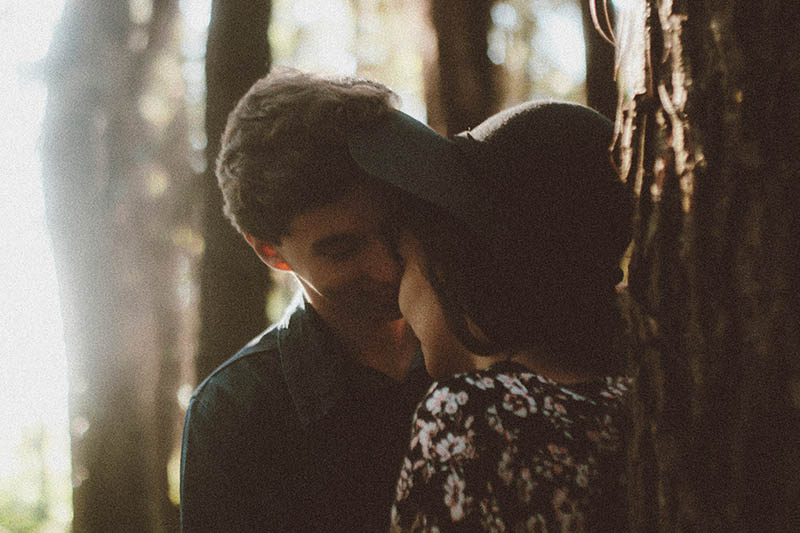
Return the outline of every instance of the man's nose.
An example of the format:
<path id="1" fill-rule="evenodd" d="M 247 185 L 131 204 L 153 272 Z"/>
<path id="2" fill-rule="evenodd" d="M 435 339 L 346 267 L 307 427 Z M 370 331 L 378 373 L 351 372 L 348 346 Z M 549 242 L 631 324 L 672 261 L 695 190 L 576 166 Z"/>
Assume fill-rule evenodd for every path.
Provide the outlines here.
<path id="1" fill-rule="evenodd" d="M 378 281 L 397 284 L 402 276 L 402 267 L 400 263 L 399 258 L 393 246 L 385 239 L 376 237 L 371 245 L 365 266 L 366 273 L 372 278 Z"/>

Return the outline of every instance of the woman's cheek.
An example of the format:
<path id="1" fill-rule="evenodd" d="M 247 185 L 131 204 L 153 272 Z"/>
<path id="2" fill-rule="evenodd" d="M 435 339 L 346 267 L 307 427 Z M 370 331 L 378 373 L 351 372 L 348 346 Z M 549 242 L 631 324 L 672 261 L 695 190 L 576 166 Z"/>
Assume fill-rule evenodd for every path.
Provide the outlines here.
<path id="1" fill-rule="evenodd" d="M 407 280 L 406 282 L 407 273 L 404 273 L 401 279 L 398 294 L 398 305 L 403 316 L 407 318 L 407 312 L 409 308 L 408 304 L 407 287 Z"/>
<path id="2" fill-rule="evenodd" d="M 421 271 L 415 263 L 407 266 L 401 281 L 398 298 L 398 302 L 401 312 L 419 339 L 424 342 L 431 326 L 429 316 L 431 311 L 430 307 L 432 291 Z"/>

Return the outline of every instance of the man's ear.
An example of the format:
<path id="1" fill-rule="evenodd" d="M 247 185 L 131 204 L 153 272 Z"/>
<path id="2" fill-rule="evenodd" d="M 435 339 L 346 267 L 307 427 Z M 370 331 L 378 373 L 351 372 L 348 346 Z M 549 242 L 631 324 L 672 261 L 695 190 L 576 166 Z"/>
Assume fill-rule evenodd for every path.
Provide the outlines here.
<path id="1" fill-rule="evenodd" d="M 283 271 L 291 271 L 292 269 L 290 265 L 285 261 L 271 244 L 246 233 L 244 236 L 248 243 L 263 262 L 270 267 L 276 270 Z"/>

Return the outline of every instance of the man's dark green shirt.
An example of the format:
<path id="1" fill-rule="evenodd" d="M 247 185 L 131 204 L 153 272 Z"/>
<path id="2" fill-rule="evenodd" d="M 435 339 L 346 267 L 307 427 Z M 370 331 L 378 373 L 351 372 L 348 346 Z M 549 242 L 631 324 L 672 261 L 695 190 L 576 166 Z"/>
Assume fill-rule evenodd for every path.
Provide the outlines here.
<path id="1" fill-rule="evenodd" d="M 375 532 L 387 530 L 395 482 L 410 434 L 410 420 L 417 403 L 431 382 L 418 353 L 406 380 L 400 384 L 377 371 L 354 361 L 333 337 L 313 309 L 298 295 L 280 322 L 267 330 L 205 379 L 194 392 L 186 415 L 181 460 L 181 518 L 183 531 L 355 531 Z"/>

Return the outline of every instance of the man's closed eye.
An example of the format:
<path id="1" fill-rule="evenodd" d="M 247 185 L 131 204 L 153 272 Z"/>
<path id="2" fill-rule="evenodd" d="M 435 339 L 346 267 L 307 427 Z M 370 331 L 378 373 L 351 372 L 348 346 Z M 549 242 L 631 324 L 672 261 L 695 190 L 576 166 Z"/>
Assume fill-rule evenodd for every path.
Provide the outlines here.
<path id="1" fill-rule="evenodd" d="M 319 241 L 313 245 L 315 254 L 339 262 L 348 260 L 359 254 L 366 246 L 364 239 L 354 236 L 332 236 Z"/>

